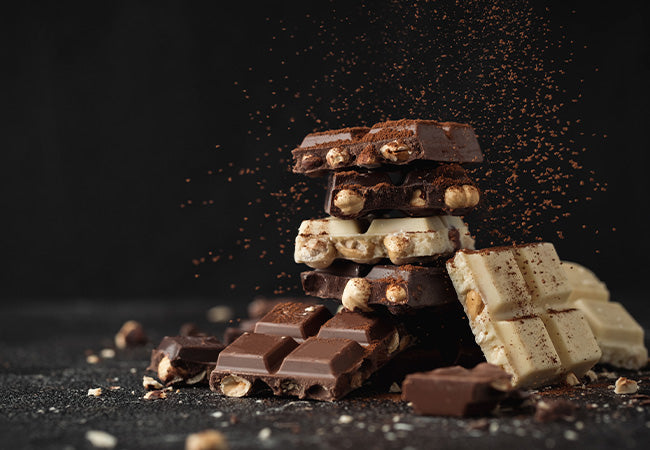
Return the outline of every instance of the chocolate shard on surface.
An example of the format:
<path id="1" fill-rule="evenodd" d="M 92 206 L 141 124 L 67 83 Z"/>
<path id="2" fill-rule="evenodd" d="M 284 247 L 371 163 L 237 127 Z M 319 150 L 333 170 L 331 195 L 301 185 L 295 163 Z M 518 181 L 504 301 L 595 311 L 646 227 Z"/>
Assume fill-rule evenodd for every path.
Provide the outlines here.
<path id="1" fill-rule="evenodd" d="M 375 124 L 371 129 L 363 128 L 342 129 L 310 134 L 303 141 L 300 147 L 293 150 L 294 163 L 293 172 L 315 176 L 319 176 L 331 170 L 355 168 L 372 168 L 384 165 L 403 165 L 418 162 L 437 162 L 478 163 L 484 160 L 473 128 L 469 125 L 450 122 L 439 122 L 431 120 L 404 120 L 390 121 Z"/>
<path id="2" fill-rule="evenodd" d="M 210 377 L 210 386 L 212 390 L 228 396 L 238 397 L 252 394 L 267 386 L 275 395 L 324 400 L 337 400 L 360 386 L 368 377 L 400 351 L 410 345 L 410 336 L 400 333 L 400 328 L 395 326 L 391 318 L 377 314 L 370 314 L 342 311 L 320 326 L 317 334 L 306 338 L 301 344 L 288 336 L 257 333 L 245 333 L 223 351 Z M 284 316 L 274 311 L 272 315 L 275 321 L 283 317 L 287 319 L 287 331 L 310 329 L 313 319 L 311 315 L 297 316 L 292 312 Z M 269 327 L 270 332 L 281 332 L 282 327 Z M 303 324 L 296 324 L 295 317 L 303 317 Z M 288 304 L 287 309 L 292 310 L 294 304 Z"/>
<path id="3" fill-rule="evenodd" d="M 323 298 L 329 298 L 341 300 L 345 298 L 344 294 L 349 295 L 354 283 L 360 281 L 351 281 L 361 279 L 370 287 L 359 294 L 362 298 L 357 299 L 366 305 L 380 304 L 386 306 L 392 313 L 399 314 L 409 309 L 440 305 L 457 301 L 456 293 L 444 267 L 427 267 L 408 265 L 397 266 L 387 265 L 370 266 L 344 261 L 336 261 L 333 265 L 325 269 L 312 270 L 301 273 L 301 280 L 305 294 Z"/>
<path id="4" fill-rule="evenodd" d="M 330 175 L 325 202 L 325 212 L 338 218 L 351 219 L 362 217 L 371 213 L 392 210 L 398 210 L 412 216 L 427 216 L 444 214 L 457 215 L 467 214 L 479 203 L 480 193 L 463 168 L 457 164 L 444 164 L 432 169 L 408 171 L 401 181 L 394 182 L 388 172 L 378 172 L 362 173 L 353 171 L 335 172 Z"/>
<path id="5" fill-rule="evenodd" d="M 152 351 L 150 364 L 148 369 L 157 372 L 159 380 L 167 385 L 183 382 L 190 384 L 207 381 L 207 376 L 216 364 L 219 354 L 225 347 L 217 338 L 209 336 L 165 336 L 158 347 Z"/>
<path id="6" fill-rule="evenodd" d="M 302 222 L 295 241 L 294 260 L 299 263 L 304 263 L 313 268 L 320 269 L 328 267 L 338 258 L 364 264 L 375 264 L 387 257 L 395 265 L 435 260 L 449 255 L 459 248 L 474 248 L 474 242 L 465 223 L 458 216 L 442 216 L 389 218 L 385 219 L 373 219 L 369 224 L 362 220 L 348 220 L 333 218 L 306 220 Z"/>
<path id="7" fill-rule="evenodd" d="M 489 414 L 496 406 L 498 402 L 506 398 L 508 393 L 512 388 L 510 382 L 511 376 L 497 366 L 486 363 L 482 363 L 469 370 L 459 366 L 441 368 L 428 372 L 411 374 L 407 376 L 402 386 L 403 398 L 412 403 L 413 408 L 416 413 L 425 415 L 448 416 L 468 416 Z"/>

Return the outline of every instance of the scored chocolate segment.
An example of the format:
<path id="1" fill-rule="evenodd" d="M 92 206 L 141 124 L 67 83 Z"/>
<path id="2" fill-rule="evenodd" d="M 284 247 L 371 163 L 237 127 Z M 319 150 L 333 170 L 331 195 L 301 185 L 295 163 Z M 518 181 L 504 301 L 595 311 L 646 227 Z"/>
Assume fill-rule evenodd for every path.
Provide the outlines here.
<path id="1" fill-rule="evenodd" d="M 157 372 L 159 380 L 167 385 L 182 382 L 193 384 L 204 380 L 207 374 L 215 365 L 220 353 L 226 346 L 214 337 L 206 336 L 165 336 L 157 348 L 152 350 L 151 359 L 148 369 Z"/>
<path id="2" fill-rule="evenodd" d="M 389 173 L 385 172 L 362 173 L 353 171 L 331 173 L 325 201 L 325 212 L 336 217 L 348 219 L 361 217 L 373 212 L 385 210 L 398 210 L 413 216 L 438 215 L 442 214 L 461 215 L 467 214 L 479 203 L 480 195 L 478 190 L 463 168 L 457 164 L 445 164 L 429 170 L 416 170 L 408 172 L 400 182 L 393 182 Z"/>
<path id="3" fill-rule="evenodd" d="M 402 386 L 404 399 L 411 402 L 416 413 L 427 415 L 460 416 L 487 414 L 493 409 L 499 401 L 505 399 L 511 388 L 510 375 L 497 366 L 486 363 L 482 363 L 470 370 L 457 366 L 437 369 L 429 372 L 412 374 L 407 376 Z"/>
<path id="4" fill-rule="evenodd" d="M 336 130 L 311 134 L 306 137 L 301 145 L 292 152 L 295 161 L 293 172 L 316 176 L 323 175 L 327 170 L 344 169 L 356 167 L 371 168 L 386 164 L 393 165 L 405 165 L 416 161 L 433 162 L 453 162 L 462 163 L 483 162 L 483 156 L 472 126 L 451 122 L 440 122 L 429 120 L 401 120 L 378 123 L 369 130 L 364 128 Z"/>
<path id="5" fill-rule="evenodd" d="M 357 388 L 375 371 L 411 342 L 406 332 L 401 336 L 389 318 L 378 315 L 355 313 L 346 311 L 336 315 L 320 327 L 320 332 L 299 344 L 290 337 L 256 333 L 244 334 L 223 351 L 210 378 L 210 388 L 227 396 L 240 396 L 247 395 L 264 386 L 271 388 L 275 395 L 288 395 L 321 400 L 334 400 L 342 397 L 352 390 Z M 276 314 L 276 318 L 285 318 L 290 322 L 296 316 Z M 306 316 L 302 316 L 305 323 L 310 319 Z M 294 304 L 288 304 L 286 309 L 291 309 Z M 295 323 L 288 328 L 295 329 Z"/>
<path id="6" fill-rule="evenodd" d="M 456 302 L 456 293 L 445 269 L 440 267 L 425 267 L 409 265 L 398 266 L 384 265 L 369 266 L 348 262 L 338 261 L 326 269 L 313 270 L 300 273 L 305 294 L 323 298 L 330 298 L 345 301 L 347 308 L 352 309 L 356 306 L 348 301 L 357 284 L 367 284 L 369 288 L 362 292 L 360 288 L 355 298 L 357 307 L 361 308 L 365 305 L 381 304 L 387 306 L 392 313 L 402 313 L 410 309 Z M 363 283 L 351 281 L 362 279 Z"/>
<path id="7" fill-rule="evenodd" d="M 278 305 L 257 322 L 255 329 L 255 333 L 260 333 L 284 336 L 289 336 L 300 342 L 309 337 L 317 334 L 322 324 L 332 317 L 331 313 L 323 305 L 306 305 L 299 303 L 286 303 Z"/>

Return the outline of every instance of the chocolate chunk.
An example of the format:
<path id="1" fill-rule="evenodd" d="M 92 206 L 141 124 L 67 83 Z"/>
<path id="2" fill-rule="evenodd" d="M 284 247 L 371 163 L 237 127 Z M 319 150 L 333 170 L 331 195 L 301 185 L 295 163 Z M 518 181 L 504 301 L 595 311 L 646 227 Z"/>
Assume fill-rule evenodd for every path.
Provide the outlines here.
<path id="1" fill-rule="evenodd" d="M 425 267 L 409 265 L 398 266 L 384 265 L 368 266 L 345 261 L 337 261 L 328 268 L 302 272 L 301 279 L 305 294 L 323 298 L 332 298 L 342 301 L 346 287 L 352 279 L 363 278 L 369 283 L 370 288 L 367 292 L 366 304 L 371 305 L 378 304 L 385 305 L 392 312 L 398 314 L 403 313 L 408 309 L 452 303 L 456 303 L 456 294 L 445 268 L 437 267 Z"/>
<path id="2" fill-rule="evenodd" d="M 286 303 L 278 305 L 257 322 L 255 328 L 255 333 L 289 336 L 298 342 L 301 342 L 311 336 L 315 335 L 323 324 L 332 317 L 331 313 L 322 305 L 305 305 L 301 303 Z"/>
<path id="3" fill-rule="evenodd" d="M 362 128 L 335 130 L 311 134 L 305 137 L 301 145 L 292 152 L 295 162 L 293 171 L 319 177 L 329 170 L 359 167 L 377 167 L 383 164 L 402 165 L 417 161 L 428 162 L 453 162 L 462 163 L 483 162 L 483 157 L 472 126 L 450 122 L 438 122 L 430 120 L 401 120 L 378 123 L 370 129 Z"/>
<path id="4" fill-rule="evenodd" d="M 553 400 L 542 400 L 537 403 L 534 418 L 537 422 L 545 423 L 573 417 L 574 414 L 578 407 L 577 403 L 562 399 L 555 399 Z"/>
<path id="5" fill-rule="evenodd" d="M 479 191 L 461 166 L 457 164 L 444 164 L 429 170 L 414 170 L 407 173 L 401 180 L 393 181 L 389 172 L 380 172 L 362 173 L 353 171 L 335 172 L 330 175 L 325 202 L 325 212 L 336 217 L 348 219 L 362 217 L 370 213 L 388 210 L 398 210 L 412 216 L 424 216 L 445 214 L 458 215 L 468 214 L 478 203 L 480 198 Z"/>
<path id="6" fill-rule="evenodd" d="M 151 361 L 148 369 L 157 372 L 159 380 L 168 385 L 183 382 L 191 385 L 205 380 L 206 376 L 215 365 L 219 354 L 226 347 L 214 337 L 182 336 L 165 336 L 156 350 L 152 350 Z"/>
<path id="7" fill-rule="evenodd" d="M 419 414 L 428 415 L 457 416 L 482 415 L 491 412 L 499 401 L 505 398 L 511 389 L 510 375 L 497 366 L 483 363 L 470 370 L 457 366 L 442 368 L 427 372 L 408 375 L 405 380 L 402 387 L 404 399 L 412 403 L 414 411 Z"/>
<path id="8" fill-rule="evenodd" d="M 245 333 L 222 352 L 215 368 L 210 377 L 211 390 L 230 396 L 241 396 L 251 394 L 266 386 L 272 389 L 275 395 L 287 395 L 322 400 L 336 400 L 357 388 L 374 372 L 410 342 L 408 336 L 400 334 L 390 318 L 377 314 L 367 314 L 345 311 L 336 315 L 321 326 L 317 336 L 309 337 L 299 344 L 289 336 L 255 333 Z M 309 330 L 314 323 L 313 314 L 295 315 L 296 303 L 285 305 L 288 312 L 285 316 L 275 309 L 270 314 L 276 322 L 284 317 L 287 321 L 287 327 L 268 327 L 269 332 Z M 296 323 L 296 318 L 302 318 L 302 323 Z"/>

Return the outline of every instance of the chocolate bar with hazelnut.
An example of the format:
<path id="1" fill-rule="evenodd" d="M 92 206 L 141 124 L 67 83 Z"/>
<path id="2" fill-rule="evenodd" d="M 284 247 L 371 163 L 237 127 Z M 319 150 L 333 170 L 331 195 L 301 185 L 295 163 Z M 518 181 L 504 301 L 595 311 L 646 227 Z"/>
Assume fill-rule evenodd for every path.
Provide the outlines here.
<path id="1" fill-rule="evenodd" d="M 354 171 L 335 172 L 330 175 L 325 202 L 325 212 L 333 216 L 346 219 L 352 219 L 383 210 L 398 210 L 412 216 L 422 216 L 446 214 L 455 215 L 463 215 L 469 212 L 479 203 L 480 193 L 463 168 L 457 164 L 443 164 L 429 170 L 415 170 L 407 172 L 399 182 L 393 182 L 391 175 L 401 175 L 400 173 L 376 172 L 363 173 Z"/>
<path id="2" fill-rule="evenodd" d="M 370 266 L 339 260 L 327 268 L 302 272 L 301 279 L 304 291 L 307 295 L 340 300 L 348 310 L 369 310 L 371 305 L 385 305 L 393 314 L 401 314 L 410 309 L 441 305 L 456 302 L 456 294 L 445 267 L 428 267 L 409 265 L 396 266 L 390 265 L 380 265 Z"/>
<path id="3" fill-rule="evenodd" d="M 152 351 L 150 364 L 147 369 L 156 372 L 160 381 L 166 385 L 170 385 L 179 383 L 194 384 L 207 381 L 207 376 L 215 365 L 219 354 L 226 347 L 216 337 L 208 336 L 165 336 L 158 347 Z"/>
<path id="4" fill-rule="evenodd" d="M 259 322 L 260 328 L 254 333 L 245 333 L 221 352 L 217 364 L 210 377 L 210 389 L 227 396 L 236 397 L 248 396 L 269 387 L 275 395 L 331 401 L 341 398 L 357 388 L 377 370 L 403 349 L 410 345 L 412 339 L 396 325 L 391 317 L 377 313 L 366 313 L 341 311 L 328 320 L 324 313 L 312 310 L 300 314 L 298 309 L 304 305 L 289 304 L 280 305 Z M 304 340 L 300 343 L 286 334 L 300 334 Z M 278 326 L 269 326 L 272 322 Z M 301 317 L 302 321 L 295 321 Z"/>
<path id="5" fill-rule="evenodd" d="M 467 416 L 487 414 L 495 408 L 499 401 L 504 400 L 512 389 L 510 381 L 511 376 L 498 366 L 482 363 L 469 370 L 459 366 L 441 368 L 428 372 L 410 374 L 406 377 L 402 387 L 402 391 L 404 400 L 411 402 L 414 410 L 417 414 L 441 416 Z"/>
<path id="6" fill-rule="evenodd" d="M 372 128 L 351 128 L 314 133 L 307 135 L 300 146 L 292 151 L 295 163 L 292 171 L 313 176 L 320 176 L 331 170 L 358 168 L 375 168 L 384 165 L 403 165 L 417 162 L 447 162 L 466 163 L 483 162 L 483 157 L 474 130 L 470 125 L 451 122 L 439 122 L 431 120 L 413 120 L 403 119 L 375 124 Z"/>

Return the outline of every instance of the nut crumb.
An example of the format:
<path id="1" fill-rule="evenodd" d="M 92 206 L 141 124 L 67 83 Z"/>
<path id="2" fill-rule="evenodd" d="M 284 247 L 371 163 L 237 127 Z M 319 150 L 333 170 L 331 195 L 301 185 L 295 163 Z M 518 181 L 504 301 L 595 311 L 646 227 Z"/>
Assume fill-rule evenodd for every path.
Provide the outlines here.
<path id="1" fill-rule="evenodd" d="M 579 384 L 580 384 L 580 382 L 576 375 L 571 372 L 566 375 L 565 379 L 565 383 L 570 386 L 575 386 Z"/>
<path id="2" fill-rule="evenodd" d="M 187 436 L 185 444 L 185 450 L 228 450 L 229 446 L 225 437 L 222 433 L 216 430 L 205 430 L 200 432 L 191 434 Z"/>
<path id="3" fill-rule="evenodd" d="M 161 390 L 154 390 L 146 393 L 143 397 L 143 399 L 147 400 L 166 399 L 167 395 L 165 391 Z"/>
<path id="4" fill-rule="evenodd" d="M 85 435 L 86 439 L 96 448 L 114 448 L 117 444 L 117 438 L 107 432 L 95 430 L 88 430 Z"/>
<path id="5" fill-rule="evenodd" d="M 341 415 L 338 420 L 338 423 L 345 424 L 349 424 L 349 423 L 353 422 L 354 418 L 352 416 L 348 415 Z"/>
<path id="6" fill-rule="evenodd" d="M 98 397 L 102 395 L 102 388 L 92 388 L 88 390 L 87 395 L 87 396 L 91 396 Z"/>
<path id="7" fill-rule="evenodd" d="M 598 377 L 598 375 L 592 370 L 590 370 L 585 373 L 586 378 L 589 379 L 590 382 L 594 382 L 597 381 Z"/>
<path id="8" fill-rule="evenodd" d="M 95 364 L 99 363 L 100 359 L 97 355 L 93 354 L 91 354 L 86 357 L 86 362 L 89 364 Z"/>
<path id="9" fill-rule="evenodd" d="M 105 359 L 111 359 L 115 357 L 115 350 L 114 350 L 110 348 L 105 348 L 100 351 L 100 356 Z"/>
<path id="10" fill-rule="evenodd" d="M 638 392 L 638 385 L 636 381 L 629 379 L 625 377 L 619 377 L 615 383 L 615 387 L 614 392 L 617 394 L 634 394 Z"/>
<path id="11" fill-rule="evenodd" d="M 232 308 L 222 305 L 218 305 L 220 306 L 215 306 L 211 308 L 207 311 L 207 318 L 210 322 L 217 323 L 224 323 L 229 321 L 234 316 Z"/>
<path id="12" fill-rule="evenodd" d="M 143 376 L 142 384 L 145 389 L 148 390 L 158 390 L 163 388 L 163 385 L 159 382 L 153 378 L 148 376 Z"/>
<path id="13" fill-rule="evenodd" d="M 272 432 L 270 428 L 266 427 L 262 429 L 261 429 L 258 434 L 258 439 L 261 440 L 268 440 L 271 436 Z"/>
<path id="14" fill-rule="evenodd" d="M 389 393 L 401 393 L 402 391 L 401 387 L 395 382 L 393 382 L 389 388 Z"/>

